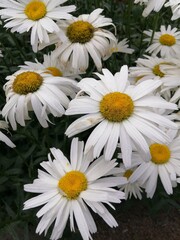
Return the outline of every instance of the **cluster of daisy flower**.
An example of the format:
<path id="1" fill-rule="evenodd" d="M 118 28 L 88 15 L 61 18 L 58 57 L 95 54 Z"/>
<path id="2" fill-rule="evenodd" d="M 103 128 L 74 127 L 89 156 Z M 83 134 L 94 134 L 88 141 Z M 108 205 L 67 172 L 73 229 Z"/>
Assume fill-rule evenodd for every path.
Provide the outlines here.
<path id="1" fill-rule="evenodd" d="M 180 116 L 178 110 L 180 95 L 179 85 L 180 65 L 180 31 L 171 25 L 161 26 L 159 31 L 147 30 L 143 33 L 148 36 L 143 40 L 149 44 L 146 50 L 147 54 L 137 59 L 135 66 L 119 65 L 119 71 L 113 74 L 110 69 L 103 67 L 103 61 L 109 59 L 113 53 L 122 53 L 131 54 L 135 51 L 128 46 L 128 39 L 116 39 L 116 28 L 111 19 L 102 15 L 103 9 L 97 8 L 89 14 L 83 14 L 75 18 L 72 13 L 77 8 L 73 5 L 65 6 L 66 0 L 1 0 L 0 7 L 0 15 L 4 23 L 4 27 L 19 33 L 30 32 L 30 44 L 35 52 L 52 45 L 56 48 L 52 51 L 43 55 L 42 63 L 36 59 L 32 62 L 28 61 L 18 67 L 18 71 L 6 77 L 7 82 L 3 86 L 6 102 L 2 109 L 1 115 L 6 120 L 0 122 L 0 129 L 8 129 L 8 124 L 16 132 L 18 125 L 25 127 L 26 122 L 35 116 L 42 127 L 46 128 L 52 123 L 51 116 L 61 119 L 63 115 L 77 117 L 68 127 L 64 134 L 69 138 L 74 137 L 71 142 L 69 158 L 59 149 L 52 147 L 48 156 L 48 160 L 40 164 L 43 170 L 38 169 L 38 177 L 33 183 L 24 185 L 24 191 L 40 194 L 24 202 L 24 210 L 44 205 L 37 213 L 37 217 L 41 219 L 35 232 L 46 234 L 51 225 L 54 224 L 50 238 L 54 240 L 61 238 L 69 218 L 71 232 L 75 230 L 77 226 L 84 240 L 92 239 L 91 235 L 98 230 L 90 210 L 96 213 L 111 227 L 118 227 L 117 222 L 104 204 L 114 209 L 113 203 L 119 203 L 124 199 L 133 197 L 141 199 L 144 192 L 149 199 L 154 196 L 159 179 L 167 194 L 172 194 L 174 189 L 180 182 L 180 143 L 179 124 Z M 173 13 L 172 20 L 178 19 L 180 14 L 179 6 L 180 1 L 172 1 L 137 0 L 133 2 L 145 5 L 143 16 L 148 16 L 153 9 L 156 13 L 164 6 L 171 6 Z M 15 147 L 11 140 L 0 131 L 0 140 L 4 142 L 11 147 Z M 83 77 L 91 66 L 90 61 L 97 70 L 93 76 Z M 81 141 L 76 137 L 84 132 L 88 133 L 87 141 Z"/>

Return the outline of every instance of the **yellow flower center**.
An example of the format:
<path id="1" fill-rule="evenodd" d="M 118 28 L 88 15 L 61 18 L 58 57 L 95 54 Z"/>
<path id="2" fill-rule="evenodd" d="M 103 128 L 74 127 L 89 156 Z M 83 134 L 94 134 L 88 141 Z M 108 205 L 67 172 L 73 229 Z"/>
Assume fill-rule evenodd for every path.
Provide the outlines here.
<path id="1" fill-rule="evenodd" d="M 47 73 L 49 73 L 53 75 L 54 76 L 58 76 L 59 77 L 63 76 L 62 72 L 57 68 L 55 67 L 48 67 L 47 70 L 48 70 Z"/>
<path id="2" fill-rule="evenodd" d="M 59 180 L 58 187 L 64 192 L 65 196 L 69 199 L 77 199 L 81 192 L 86 190 L 87 188 L 87 184 L 88 184 L 86 176 L 81 172 L 79 171 L 71 171 L 67 173 L 66 172 L 65 176 L 64 176 Z"/>
<path id="3" fill-rule="evenodd" d="M 130 170 L 126 170 L 123 175 L 125 177 L 126 177 L 128 180 L 131 175 L 132 175 L 133 171 L 129 169 Z"/>
<path id="4" fill-rule="evenodd" d="M 159 42 L 163 45 L 170 46 L 174 45 L 176 42 L 176 38 L 173 36 L 169 34 L 165 34 L 161 35 L 161 37 L 159 38 Z"/>
<path id="5" fill-rule="evenodd" d="M 46 15 L 47 11 L 45 3 L 41 1 L 37 0 L 33 0 L 27 4 L 25 8 L 24 12 L 28 18 L 34 21 L 38 20 L 42 18 Z"/>
<path id="6" fill-rule="evenodd" d="M 151 145 L 150 145 L 151 161 L 156 164 L 163 164 L 168 162 L 170 158 L 171 154 L 170 149 L 169 150 L 168 146 L 161 144 L 155 143 Z"/>
<path id="7" fill-rule="evenodd" d="M 118 47 L 112 47 L 110 50 L 111 54 L 112 53 L 118 52 Z"/>
<path id="8" fill-rule="evenodd" d="M 31 93 L 37 91 L 42 84 L 43 80 L 42 76 L 39 74 L 34 72 L 28 71 L 29 72 L 24 72 L 16 76 L 15 81 L 14 79 L 13 85 L 12 87 L 14 92 L 21 95 L 25 95 L 29 93 Z"/>
<path id="9" fill-rule="evenodd" d="M 155 75 L 160 77 L 164 77 L 165 74 L 160 70 L 160 65 L 162 64 L 157 64 L 157 66 L 156 64 L 152 70 Z"/>
<path id="10" fill-rule="evenodd" d="M 118 92 L 112 92 L 114 93 L 110 93 L 104 96 L 100 102 L 100 111 L 104 118 L 112 122 L 120 122 L 130 117 L 133 112 L 134 108 L 134 105 L 132 100 L 131 97 L 126 94 Z"/>
<path id="11" fill-rule="evenodd" d="M 76 42 L 83 44 L 90 41 L 93 36 L 94 30 L 95 30 L 93 26 L 88 22 L 82 21 L 78 21 L 69 25 L 67 29 L 67 35 L 69 39 L 72 43 L 78 43 Z"/>

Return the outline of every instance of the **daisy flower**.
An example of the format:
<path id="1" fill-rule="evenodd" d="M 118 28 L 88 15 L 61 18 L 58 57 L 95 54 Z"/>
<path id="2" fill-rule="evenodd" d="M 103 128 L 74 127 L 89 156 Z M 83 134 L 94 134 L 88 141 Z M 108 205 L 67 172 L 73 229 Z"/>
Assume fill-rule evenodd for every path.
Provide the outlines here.
<path id="1" fill-rule="evenodd" d="M 88 68 L 89 64 L 89 55 L 93 60 L 97 68 L 100 69 L 102 68 L 101 60 L 105 55 L 110 45 L 110 40 L 116 42 L 115 36 L 109 31 L 102 28 L 106 26 L 113 25 L 111 18 L 106 18 L 101 14 L 103 10 L 99 8 L 95 10 L 90 14 L 84 14 L 77 17 L 73 17 L 73 19 L 65 21 L 60 25 L 59 25 L 65 33 L 64 39 L 62 41 L 63 43 L 58 45 L 60 46 L 55 50 L 61 61 L 65 64 L 70 61 L 73 69 L 79 69 L 80 71 L 84 71 Z"/>
<path id="2" fill-rule="evenodd" d="M 3 57 L 2 51 L 0 49 L 0 57 Z"/>
<path id="3" fill-rule="evenodd" d="M 116 176 L 122 177 L 125 179 L 125 183 L 120 183 L 118 186 L 118 187 L 120 190 L 125 192 L 125 197 L 126 201 L 129 197 L 129 199 L 133 196 L 136 198 L 142 199 L 142 191 L 140 183 L 137 181 L 136 181 L 132 183 L 130 182 L 130 178 L 134 171 L 137 169 L 138 165 L 140 165 L 139 157 L 137 154 L 133 153 L 132 156 L 133 161 L 132 164 L 131 168 L 127 168 L 123 165 L 125 164 L 120 164 L 120 166 L 121 167 L 117 168 L 117 172 Z M 138 158 L 136 157 L 138 156 Z"/>
<path id="4" fill-rule="evenodd" d="M 134 52 L 134 49 L 129 48 L 128 41 L 127 39 L 123 39 L 122 41 L 118 42 L 117 38 L 116 41 L 117 42 L 111 41 L 110 40 L 110 45 L 108 50 L 104 58 L 103 59 L 103 60 L 107 60 L 110 56 L 111 57 L 112 54 L 117 52 L 131 54 Z"/>
<path id="5" fill-rule="evenodd" d="M 159 12 L 163 6 L 166 1 L 167 0 L 157 0 L 159 1 L 155 0 L 135 0 L 134 4 L 135 3 L 140 3 L 141 5 L 144 4 L 147 6 L 145 8 L 142 15 L 145 17 L 146 17 L 154 10 L 155 12 Z"/>
<path id="6" fill-rule="evenodd" d="M 77 138 L 73 138 L 71 146 L 70 161 L 66 158 L 60 150 L 55 148 L 50 149 L 53 156 L 53 160 L 49 153 L 47 162 L 42 162 L 41 165 L 46 171 L 38 170 L 38 179 L 35 179 L 32 184 L 26 184 L 24 188 L 26 192 L 41 193 L 40 195 L 28 200 L 24 204 L 24 210 L 44 205 L 37 213 L 37 217 L 42 217 L 35 232 L 41 234 L 44 230 L 46 234 L 51 224 L 55 221 L 51 236 L 51 240 L 56 240 L 62 237 L 66 225 L 69 217 L 71 231 L 75 231 L 75 220 L 79 230 L 84 240 L 92 239 L 91 234 L 97 231 L 96 225 L 89 209 L 96 213 L 111 227 L 117 227 L 118 225 L 113 217 L 104 205 L 105 203 L 114 208 L 110 203 L 120 203 L 122 198 L 124 200 L 124 193 L 112 188 L 117 186 L 118 182 L 121 182 L 122 177 L 110 177 L 109 172 L 113 170 L 117 164 L 114 160 L 107 162 L 101 157 L 90 164 L 93 161 L 92 154 L 87 155 L 85 156 L 83 151 L 84 143 L 77 140 Z"/>
<path id="7" fill-rule="evenodd" d="M 16 147 L 15 146 L 13 142 L 3 133 L 0 131 L 0 141 L 5 142 L 3 143 L 7 143 L 5 144 L 12 148 Z M 8 128 L 8 124 L 4 121 L 0 120 L 0 129 L 2 129 L 7 130 Z"/>
<path id="8" fill-rule="evenodd" d="M 178 20 L 176 19 L 180 18 L 180 0 L 170 0 L 164 5 L 167 7 L 169 7 L 170 6 L 172 10 L 173 15 L 172 16 L 171 20 Z"/>
<path id="9" fill-rule="evenodd" d="M 67 108 L 69 103 L 69 98 L 66 96 L 71 94 L 75 95 L 75 89 L 72 93 L 69 89 L 74 89 L 72 88 L 76 89 L 76 82 L 72 80 L 62 77 L 55 77 L 41 70 L 36 70 L 31 71 L 25 70 L 19 70 L 12 75 L 7 77 L 8 82 L 4 85 L 4 89 L 6 96 L 6 103 L 2 110 L 2 114 L 5 119 L 9 121 L 13 129 L 16 130 L 17 128 L 17 124 L 18 122 L 21 126 L 25 126 L 25 120 L 30 119 L 28 112 L 33 110 L 38 120 L 43 127 L 48 127 L 48 120 L 49 122 L 48 114 L 50 113 L 56 117 L 61 117 L 65 112 L 65 108 Z"/>
<path id="10" fill-rule="evenodd" d="M 152 44 L 148 47 L 146 51 L 150 53 L 154 56 L 156 56 L 159 52 L 162 58 L 163 57 L 178 57 L 180 54 L 180 31 L 177 31 L 177 28 L 171 28 L 171 26 L 169 24 L 166 30 L 166 27 L 162 25 L 159 32 L 155 32 Z M 147 38 L 143 40 L 149 42 L 150 42 L 153 31 L 151 30 L 147 31 L 144 31 L 144 33 L 148 36 L 150 36 Z"/>
<path id="11" fill-rule="evenodd" d="M 160 144 L 153 141 L 149 146 L 151 156 L 149 161 L 143 161 L 137 169 L 132 173 L 130 181 L 132 183 L 139 180 L 144 187 L 147 194 L 147 197 L 152 198 L 154 194 L 157 187 L 158 177 L 159 177 L 164 188 L 168 195 L 173 193 L 173 187 L 177 187 L 177 179 L 180 175 L 180 136 L 176 137 L 177 131 L 167 131 L 172 141 L 168 144 Z M 139 158 L 142 159 L 142 158 L 139 154 Z"/>
<path id="12" fill-rule="evenodd" d="M 153 80 L 161 79 L 162 83 L 161 87 L 161 91 L 166 91 L 172 88 L 174 88 L 176 82 L 176 87 L 179 82 L 180 67 L 176 64 L 176 59 L 170 58 L 159 58 L 156 56 L 153 57 L 151 56 L 144 55 L 145 58 L 139 58 L 136 62 L 137 65 L 134 67 L 130 67 L 129 70 L 129 75 L 132 79 L 131 80 L 133 83 L 138 84 L 143 81 L 149 79 L 155 79 Z"/>
<path id="13" fill-rule="evenodd" d="M 129 76 L 133 78 L 134 80 L 134 82 L 138 82 L 149 79 L 153 79 L 155 78 L 157 79 L 162 78 L 161 81 L 165 75 L 165 73 L 161 71 L 161 65 L 166 63 L 169 64 L 164 58 L 159 58 L 155 56 L 154 57 L 146 55 L 144 55 L 144 58 L 139 58 L 134 62 L 136 62 L 136 66 L 134 67 L 130 67 L 129 70 Z"/>
<path id="14" fill-rule="evenodd" d="M 70 137 L 96 126 L 90 135 L 86 143 L 85 150 L 86 154 L 93 147 L 93 151 L 94 157 L 98 157 L 104 147 L 105 159 L 110 161 L 117 147 L 118 142 L 120 142 L 123 160 L 126 167 L 130 167 L 131 165 L 132 144 L 135 144 L 138 150 L 146 153 L 149 152 L 149 148 L 145 138 L 155 139 L 159 142 L 165 142 L 169 140 L 166 134 L 158 128 L 157 124 L 163 125 L 172 128 L 178 127 L 174 123 L 158 114 L 152 112 L 151 108 L 173 109 L 177 109 L 176 105 L 167 102 L 163 99 L 153 95 L 153 91 L 157 89 L 161 85 L 161 81 L 148 80 L 143 82 L 136 86 L 130 84 L 128 80 L 128 70 L 127 66 L 123 66 L 120 71 L 113 76 L 111 72 L 107 69 L 102 70 L 103 74 L 96 73 L 100 80 L 89 78 L 82 79 L 78 84 L 80 91 L 76 98 L 71 101 L 67 110 L 66 111 L 66 115 L 88 114 L 74 121 L 67 129 L 65 133 L 68 137 Z"/>
<path id="15" fill-rule="evenodd" d="M 74 71 L 72 70 L 70 65 L 67 65 L 65 69 L 65 67 L 56 56 L 53 51 L 49 54 L 44 54 L 43 57 L 44 58 L 43 63 L 40 63 L 36 58 L 35 61 L 37 62 L 32 62 L 26 61 L 25 64 L 27 65 L 21 65 L 20 67 L 21 69 L 30 70 L 34 69 L 35 70 L 43 70 L 47 73 L 51 74 L 56 77 L 63 77 L 61 76 L 68 77 L 73 79 L 77 78 L 80 79 L 80 76 L 77 74 L 81 72 Z"/>
<path id="16" fill-rule="evenodd" d="M 1 18 L 7 22 L 4 27 L 11 28 L 11 32 L 17 32 L 21 33 L 28 32 L 31 28 L 31 44 L 34 51 L 37 51 L 37 46 L 38 42 L 44 42 L 48 43 L 49 41 L 48 33 L 59 32 L 59 27 L 55 21 L 62 19 L 69 19 L 73 16 L 69 12 L 75 11 L 76 7 L 74 5 L 66 6 L 59 6 L 68 0 L 16 0 L 18 1 L 10 0 L 1 1 L 0 5 L 1 11 L 0 9 L 0 14 Z"/>

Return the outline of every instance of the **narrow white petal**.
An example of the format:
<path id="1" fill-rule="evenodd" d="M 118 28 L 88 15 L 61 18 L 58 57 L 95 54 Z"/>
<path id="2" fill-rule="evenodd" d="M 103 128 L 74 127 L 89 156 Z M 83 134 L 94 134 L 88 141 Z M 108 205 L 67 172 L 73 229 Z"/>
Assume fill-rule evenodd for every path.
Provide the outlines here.
<path id="1" fill-rule="evenodd" d="M 171 194 L 173 193 L 172 184 L 168 173 L 166 169 L 165 170 L 165 166 L 161 165 L 163 166 L 159 166 L 158 170 L 160 178 L 165 190 L 166 190 L 167 194 Z"/>

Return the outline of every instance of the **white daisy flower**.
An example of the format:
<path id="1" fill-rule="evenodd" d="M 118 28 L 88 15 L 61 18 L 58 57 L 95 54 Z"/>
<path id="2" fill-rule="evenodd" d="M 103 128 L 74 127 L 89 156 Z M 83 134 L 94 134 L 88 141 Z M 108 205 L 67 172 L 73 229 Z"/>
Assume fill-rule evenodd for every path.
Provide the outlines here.
<path id="1" fill-rule="evenodd" d="M 43 55 L 43 59 L 44 59 L 43 63 L 40 63 L 36 58 L 35 61 L 37 62 L 32 62 L 26 61 L 25 64 L 27 65 L 21 65 L 20 67 L 21 69 L 30 70 L 34 69 L 35 70 L 43 70 L 47 73 L 51 74 L 56 77 L 68 77 L 72 79 L 78 78 L 79 80 L 81 76 L 77 75 L 81 72 L 73 71 L 70 65 L 66 65 L 66 69 L 65 67 L 56 56 L 53 51 L 51 53 L 46 55 L 46 54 Z M 82 72 L 81 73 L 82 75 Z"/>
<path id="2" fill-rule="evenodd" d="M 118 176 L 122 177 L 125 179 L 125 183 L 120 183 L 118 186 L 120 190 L 125 192 L 125 198 L 126 200 L 131 198 L 133 196 L 136 198 L 142 199 L 142 191 L 143 191 L 139 182 L 137 181 L 132 183 L 129 181 L 131 176 L 133 173 L 137 168 L 140 163 L 139 158 L 139 157 L 140 156 L 134 153 L 133 152 L 132 157 L 133 160 L 131 168 L 128 168 L 128 169 L 123 165 L 125 164 L 120 164 L 120 166 L 121 167 L 117 168 L 118 173 L 115 175 Z M 137 155 L 138 157 L 137 159 L 135 159 Z M 135 161 L 136 160 L 138 161 Z"/>
<path id="3" fill-rule="evenodd" d="M 128 77 L 128 70 L 127 66 L 123 66 L 120 71 L 113 76 L 109 70 L 105 69 L 102 70 L 103 75 L 96 73 L 100 80 L 89 78 L 82 79 L 78 84 L 81 90 L 79 94 L 71 101 L 67 110 L 66 111 L 66 115 L 88 114 L 74 121 L 68 128 L 65 133 L 69 137 L 70 137 L 96 126 L 96 127 L 90 135 L 86 143 L 85 150 L 86 154 L 91 148 L 95 148 L 93 150 L 94 157 L 98 157 L 104 147 L 105 160 L 110 160 L 112 157 L 117 147 L 118 142 L 120 142 L 123 160 L 126 167 L 131 167 L 132 142 L 136 146 L 138 150 L 147 153 L 149 152 L 149 148 L 145 138 L 146 137 L 163 143 L 169 140 L 166 134 L 158 128 L 157 124 L 163 125 L 172 128 L 177 128 L 176 124 L 158 114 L 152 112 L 151 108 L 173 109 L 177 109 L 176 105 L 167 102 L 163 99 L 152 94 L 161 84 L 161 81 L 148 80 L 143 82 L 136 86 L 129 84 Z"/>
<path id="4" fill-rule="evenodd" d="M 3 57 L 2 51 L 0 49 L 0 57 Z"/>
<path id="5" fill-rule="evenodd" d="M 14 148 L 15 146 L 15 145 L 4 133 L 3 134 L 1 130 L 0 133 L 0 141 L 4 142 L 5 143 L 10 147 Z M 8 130 L 8 124 L 4 121 L 0 120 L 0 129 Z"/>
<path id="6" fill-rule="evenodd" d="M 145 8 L 142 15 L 145 17 L 147 17 L 152 11 L 159 12 L 163 6 L 166 1 L 167 0 L 157 0 L 159 1 L 155 0 L 135 0 L 134 3 L 140 3 L 141 5 L 144 4 L 147 6 Z"/>
<path id="7" fill-rule="evenodd" d="M 65 108 L 68 108 L 69 100 L 68 96 L 72 94 L 75 95 L 76 85 L 76 81 L 71 80 L 63 77 L 53 77 L 51 74 L 45 73 L 41 70 L 36 70 L 31 71 L 25 70 L 19 70 L 12 75 L 7 77 L 6 79 L 9 80 L 4 86 L 4 90 L 6 95 L 6 103 L 2 110 L 2 114 L 5 119 L 9 121 L 13 129 L 16 130 L 17 128 L 17 124 L 18 122 L 21 126 L 25 126 L 25 120 L 30 119 L 28 112 L 33 110 L 38 120 L 43 127 L 48 127 L 48 120 L 49 122 L 48 114 L 50 113 L 56 117 L 61 117 L 65 112 Z"/>
<path id="8" fill-rule="evenodd" d="M 180 54 L 180 31 L 177 31 L 177 28 L 172 28 L 172 30 L 170 25 L 169 24 L 166 30 L 166 27 L 162 25 L 159 32 L 155 32 L 154 35 L 152 43 L 147 49 L 146 51 L 150 53 L 154 56 L 156 56 L 159 52 L 162 58 L 163 57 L 178 57 Z M 145 34 L 150 37 L 144 39 L 144 41 L 150 42 L 153 32 L 154 31 L 150 30 L 148 31 L 144 31 Z"/>
<path id="9" fill-rule="evenodd" d="M 151 157 L 149 161 L 143 161 L 141 165 L 135 170 L 131 176 L 130 182 L 132 183 L 138 180 L 145 188 L 146 194 L 147 192 L 147 197 L 152 198 L 154 195 L 157 185 L 158 180 L 158 176 L 159 176 L 162 184 L 167 194 L 172 194 L 173 192 L 173 187 L 177 187 L 177 179 L 180 175 L 180 136 L 176 137 L 176 135 L 174 131 L 169 131 L 169 135 L 171 138 L 171 142 L 168 144 L 151 143 L 149 147 L 150 151 Z M 142 160 L 142 158 L 139 154 L 139 158 L 141 158 Z"/>
<path id="10" fill-rule="evenodd" d="M 112 41 L 110 41 L 110 45 L 108 50 L 104 58 L 103 59 L 103 60 L 107 60 L 110 56 L 111 57 L 112 54 L 117 52 L 131 54 L 134 52 L 134 49 L 129 48 L 128 41 L 126 38 L 121 41 L 119 43 L 117 39 L 116 38 L 116 42 Z"/>
<path id="11" fill-rule="evenodd" d="M 111 18 L 106 18 L 101 14 L 104 9 L 96 9 L 90 14 L 83 14 L 76 18 L 74 16 L 72 20 L 64 21 L 60 26 L 64 31 L 65 35 L 62 44 L 59 44 L 59 47 L 55 50 L 61 61 L 65 64 L 70 61 L 73 69 L 79 69 L 80 71 L 84 71 L 88 68 L 89 64 L 89 55 L 93 60 L 97 68 L 100 69 L 102 68 L 101 60 L 105 55 L 110 45 L 110 40 L 115 42 L 116 40 L 115 36 L 109 31 L 102 28 L 106 26 L 113 25 Z M 60 33 L 60 40 L 62 35 Z"/>
<path id="12" fill-rule="evenodd" d="M 4 27 L 11 28 L 11 32 L 17 32 L 21 33 L 28 32 L 31 28 L 31 44 L 34 51 L 37 51 L 37 46 L 38 42 L 42 43 L 43 42 L 48 43 L 49 41 L 48 33 L 59 32 L 59 27 L 55 21 L 61 19 L 69 19 L 73 16 L 69 12 L 75 11 L 76 7 L 74 5 L 66 6 L 59 6 L 68 0 L 16 0 L 18 1 L 10 0 L 0 1 L 0 8 L 4 8 L 0 10 L 1 18 L 7 22 Z"/>
<path id="13" fill-rule="evenodd" d="M 144 58 L 139 58 L 134 62 L 136 62 L 136 66 L 132 67 L 129 68 L 129 76 L 133 78 L 135 84 L 136 83 L 137 83 L 145 80 L 157 78 L 156 79 L 162 78 L 161 81 L 163 78 L 165 74 L 165 73 L 161 71 L 161 65 L 166 63 L 169 64 L 164 58 L 159 58 L 155 56 L 154 57 L 146 55 L 144 55 Z"/>
<path id="14" fill-rule="evenodd" d="M 180 0 L 170 0 L 164 5 L 167 7 L 169 7 L 170 6 L 172 10 L 173 15 L 172 16 L 171 20 L 176 20 L 180 18 Z"/>
<path id="15" fill-rule="evenodd" d="M 170 58 L 159 58 L 156 56 L 150 56 L 144 55 L 145 58 L 138 58 L 136 62 L 137 65 L 134 67 L 130 67 L 129 70 L 130 71 L 129 75 L 132 79 L 131 80 L 133 83 L 138 84 L 143 81 L 149 79 L 155 79 L 153 80 L 161 79 L 162 83 L 161 87 L 161 92 L 162 92 L 166 91 L 175 87 L 177 87 L 177 83 L 179 83 L 179 80 L 180 68 L 176 63 L 176 59 Z"/>
<path id="16" fill-rule="evenodd" d="M 83 151 L 84 143 L 75 138 L 72 142 L 71 146 L 70 161 L 66 158 L 60 150 L 55 148 L 50 149 L 53 156 L 53 160 L 49 153 L 48 157 L 49 161 L 40 163 L 41 165 L 46 171 L 38 170 L 38 179 L 35 179 L 32 184 L 26 184 L 24 188 L 26 192 L 41 193 L 40 195 L 28 200 L 24 204 L 24 210 L 44 205 L 37 213 L 37 217 L 42 217 L 35 232 L 41 234 L 44 230 L 46 234 L 51 224 L 55 221 L 51 236 L 51 240 L 56 240 L 62 237 L 66 225 L 69 217 L 71 231 L 75 231 L 75 226 L 74 219 L 84 240 L 92 239 L 91 234 L 97 231 L 96 225 L 89 209 L 96 213 L 111 227 L 117 227 L 118 225 L 113 217 L 106 208 L 103 203 L 105 203 L 114 208 L 110 203 L 120 203 L 122 198 L 124 200 L 124 192 L 113 189 L 113 187 L 116 187 L 122 178 L 109 176 L 109 172 L 113 170 L 117 164 L 114 160 L 107 162 L 101 157 L 90 164 L 93 159 L 91 154 L 85 156 Z"/>

